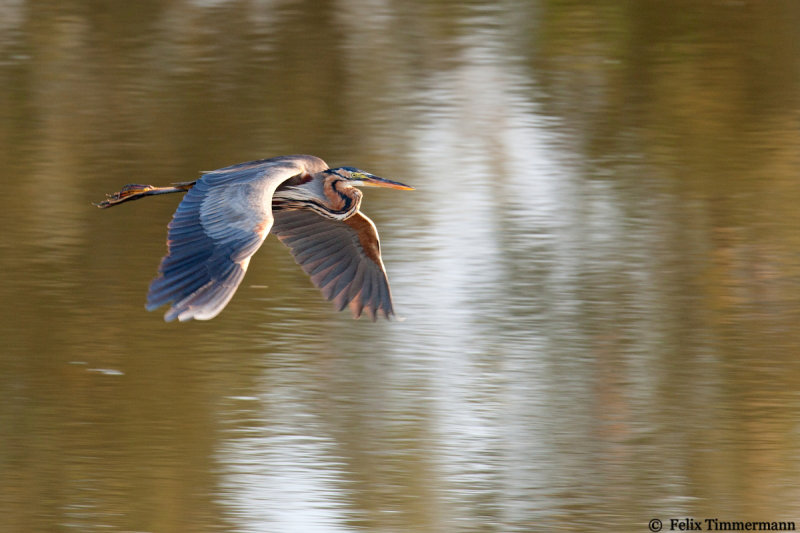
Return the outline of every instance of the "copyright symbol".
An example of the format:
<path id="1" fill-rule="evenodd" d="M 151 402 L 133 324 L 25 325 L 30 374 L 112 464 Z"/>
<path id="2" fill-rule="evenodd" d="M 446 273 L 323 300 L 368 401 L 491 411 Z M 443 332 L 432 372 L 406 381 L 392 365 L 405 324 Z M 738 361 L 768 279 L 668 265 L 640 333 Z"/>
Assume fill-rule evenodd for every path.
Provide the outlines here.
<path id="1" fill-rule="evenodd" d="M 663 526 L 661 520 L 657 519 L 652 519 L 651 521 L 650 519 L 648 526 L 649 530 L 653 532 L 657 532 L 661 531 Z"/>

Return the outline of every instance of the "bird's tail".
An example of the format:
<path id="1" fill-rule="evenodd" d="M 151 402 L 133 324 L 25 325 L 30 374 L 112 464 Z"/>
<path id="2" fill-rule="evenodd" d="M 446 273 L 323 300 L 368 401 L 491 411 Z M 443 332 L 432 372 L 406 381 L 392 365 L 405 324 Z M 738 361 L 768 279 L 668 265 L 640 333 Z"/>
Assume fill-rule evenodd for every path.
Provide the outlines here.
<path id="1" fill-rule="evenodd" d="M 158 187 L 150 185 L 136 184 L 130 184 L 126 185 L 119 191 L 112 194 L 106 194 L 106 200 L 93 204 L 100 208 L 108 208 L 128 201 L 137 200 L 147 196 L 172 193 L 185 192 L 193 187 L 196 181 L 184 182 L 176 183 L 168 187 Z"/>

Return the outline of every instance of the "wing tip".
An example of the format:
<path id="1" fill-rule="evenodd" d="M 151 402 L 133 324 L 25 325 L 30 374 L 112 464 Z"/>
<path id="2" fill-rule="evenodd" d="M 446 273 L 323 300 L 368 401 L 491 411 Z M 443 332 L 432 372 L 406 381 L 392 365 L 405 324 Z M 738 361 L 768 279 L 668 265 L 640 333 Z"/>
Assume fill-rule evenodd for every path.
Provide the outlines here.
<path id="1" fill-rule="evenodd" d="M 149 311 L 153 311 L 165 304 L 172 303 L 164 315 L 164 322 L 171 322 L 177 319 L 180 323 L 192 320 L 211 320 L 221 313 L 231 300 L 243 278 L 246 270 L 246 264 L 234 263 L 234 265 L 218 279 L 213 279 L 176 299 L 173 291 L 150 293 L 145 308 Z M 151 290 L 154 283 L 164 278 L 158 277 L 151 285 Z"/>
<path id="2" fill-rule="evenodd" d="M 367 306 L 351 306 L 351 312 L 353 319 L 358 320 L 363 316 L 367 317 L 372 322 L 377 322 L 378 318 L 382 317 L 389 321 L 397 320 L 402 321 L 405 319 L 398 319 L 395 314 L 392 308 L 386 309 L 381 307 L 377 309 Z"/>
<path id="3" fill-rule="evenodd" d="M 223 305 L 216 308 L 213 305 L 209 306 L 196 306 L 186 305 L 182 306 L 174 304 L 164 313 L 163 320 L 168 323 L 176 320 L 181 323 L 193 320 L 207 321 L 212 319 L 219 315 L 222 310 L 225 306 Z M 148 308 L 148 312 L 155 309 Z"/>

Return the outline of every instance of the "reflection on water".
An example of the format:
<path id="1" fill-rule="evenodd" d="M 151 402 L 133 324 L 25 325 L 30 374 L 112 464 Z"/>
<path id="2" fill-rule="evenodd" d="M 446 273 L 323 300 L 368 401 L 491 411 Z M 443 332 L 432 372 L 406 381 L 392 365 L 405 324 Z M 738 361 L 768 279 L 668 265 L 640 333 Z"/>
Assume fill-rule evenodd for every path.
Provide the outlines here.
<path id="1" fill-rule="evenodd" d="M 458 6 L 430 3 L 167 2 L 100 8 L 19 1 L 0 4 L 0 159 L 3 183 L 0 243 L 3 355 L 0 359 L 0 531 L 431 531 L 644 530 L 649 519 L 799 520 L 798 461 L 800 270 L 798 151 L 800 9 L 789 0 L 768 3 L 471 2 Z M 379 226 L 398 313 L 405 321 L 370 323 L 332 312 L 280 244 L 267 241 L 230 306 L 211 323 L 166 324 L 143 308 L 145 291 L 164 249 L 165 227 L 178 199 L 159 198 L 101 213 L 89 204 L 127 182 L 169 183 L 237 161 L 306 151 L 335 164 L 352 164 L 417 186 L 414 193 L 367 190 L 363 208 Z"/>

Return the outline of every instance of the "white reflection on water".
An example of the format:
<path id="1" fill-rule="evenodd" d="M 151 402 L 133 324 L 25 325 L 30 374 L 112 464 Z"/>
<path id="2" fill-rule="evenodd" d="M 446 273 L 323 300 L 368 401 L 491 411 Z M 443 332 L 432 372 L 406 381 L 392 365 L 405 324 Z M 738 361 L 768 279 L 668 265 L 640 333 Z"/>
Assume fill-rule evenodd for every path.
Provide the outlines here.
<path id="1" fill-rule="evenodd" d="M 314 416 L 302 409 L 303 405 L 290 399 L 292 392 L 284 390 L 266 394 L 279 396 L 280 408 L 261 413 L 265 418 L 248 419 L 245 427 L 231 431 L 231 438 L 220 459 L 225 468 L 227 482 L 222 485 L 221 491 L 240 531 L 290 531 L 327 532 L 348 531 L 346 525 L 348 510 L 342 505 L 343 495 L 340 488 L 342 477 L 341 466 L 330 458 L 331 440 L 319 431 L 320 424 L 314 421 Z M 261 402 L 270 402 L 269 398 L 258 398 L 256 409 L 264 407 Z M 245 403 L 242 398 L 238 398 L 236 404 Z"/>
<path id="2" fill-rule="evenodd" d="M 438 462 L 445 485 L 445 498 L 455 523 L 464 528 L 476 528 L 476 519 L 484 524 L 502 524 L 503 531 L 530 527 L 533 510 L 546 508 L 548 444 L 543 434 L 546 424 L 543 409 L 549 389 L 542 354 L 548 342 L 534 326 L 541 310 L 536 303 L 540 288 L 527 286 L 505 292 L 515 275 L 509 268 L 526 271 L 538 260 L 534 249 L 550 241 L 557 214 L 565 209 L 562 197 L 569 177 L 560 164 L 546 155 L 552 144 L 529 103 L 517 95 L 531 82 L 486 50 L 470 49 L 457 69 L 441 72 L 420 99 L 437 111 L 428 114 L 413 151 L 414 161 L 421 175 L 435 176 L 427 182 L 418 201 L 427 202 L 428 224 L 418 232 L 401 239 L 406 247 L 412 241 L 418 250 L 401 254 L 410 260 L 393 280 L 415 331 L 399 333 L 388 348 L 397 357 L 424 357 L 433 394 Z M 508 251 L 527 249 L 517 257 L 528 264 L 512 265 Z M 510 220 L 497 214 L 512 210 L 516 216 Z"/>
<path id="3" fill-rule="evenodd" d="M 415 516 L 410 507 L 380 502 L 378 511 L 407 513 L 405 519 L 371 519 L 443 531 L 480 529 L 482 524 L 501 524 L 504 531 L 529 528 L 534 511 L 545 513 L 552 502 L 546 499 L 553 470 L 546 466 L 554 451 L 544 432 L 562 431 L 543 409 L 554 388 L 542 355 L 550 342 L 534 325 L 542 320 L 538 289 L 533 283 L 507 290 L 514 270 L 536 270 L 536 250 L 553 242 L 553 228 L 560 224 L 559 214 L 569 210 L 569 172 L 547 154 L 553 147 L 532 108 L 518 93 L 531 82 L 482 50 L 467 53 L 460 67 L 438 73 L 413 99 L 431 110 L 414 133 L 408 161 L 411 182 L 420 186 L 410 199 L 423 222 L 415 225 L 402 224 L 403 202 L 383 209 L 381 229 L 392 241 L 384 250 L 402 323 L 351 323 L 337 316 L 319 327 L 326 331 L 344 331 L 325 348 L 340 358 L 372 357 L 381 365 L 368 379 L 340 370 L 323 379 L 345 381 L 336 391 L 350 391 L 344 405 L 335 403 L 329 409 L 351 409 L 370 419 L 361 436 L 365 446 L 385 446 L 368 451 L 385 455 L 367 468 L 335 459 L 347 445 L 335 420 L 320 421 L 312 403 L 293 400 L 297 389 L 326 387 L 297 376 L 283 376 L 271 369 L 262 386 L 273 391 L 269 400 L 262 398 L 257 407 L 265 413 L 250 421 L 243 436 L 233 432 L 221 458 L 228 472 L 229 504 L 246 530 L 257 530 L 281 524 L 284 530 L 338 530 L 368 511 L 358 508 L 359 498 L 343 489 L 353 477 L 374 479 L 368 493 L 416 493 L 428 509 Z M 312 350 L 315 344 L 267 326 L 270 348 Z M 422 462 L 424 487 L 409 487 L 397 470 L 409 469 L 408 463 Z M 399 428 L 420 437 L 383 442 Z M 528 264 L 514 265 L 507 256 L 511 248 Z M 497 214 L 512 211 L 515 221 Z"/>

